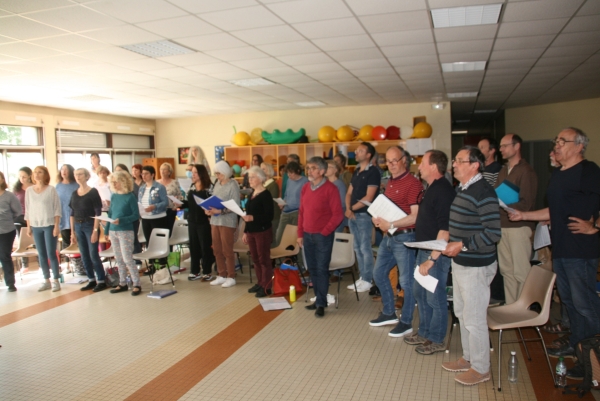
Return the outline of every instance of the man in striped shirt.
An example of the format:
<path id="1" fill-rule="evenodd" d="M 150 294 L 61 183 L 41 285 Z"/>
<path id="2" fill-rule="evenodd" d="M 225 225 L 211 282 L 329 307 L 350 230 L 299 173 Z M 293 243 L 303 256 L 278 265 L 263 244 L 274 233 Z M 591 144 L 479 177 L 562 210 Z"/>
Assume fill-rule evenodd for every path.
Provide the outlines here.
<path id="1" fill-rule="evenodd" d="M 484 157 L 478 148 L 468 146 L 461 149 L 453 162 L 454 176 L 460 183 L 456 196 L 451 206 L 449 227 L 450 241 L 443 254 L 452 258 L 454 311 L 460 323 L 463 357 L 456 361 L 445 362 L 441 365 L 447 371 L 460 372 L 454 379 L 463 385 L 473 385 L 490 380 L 490 361 L 489 338 L 486 314 L 490 293 L 490 284 L 497 270 L 496 243 L 501 239 L 499 204 L 495 191 L 483 177 Z"/>

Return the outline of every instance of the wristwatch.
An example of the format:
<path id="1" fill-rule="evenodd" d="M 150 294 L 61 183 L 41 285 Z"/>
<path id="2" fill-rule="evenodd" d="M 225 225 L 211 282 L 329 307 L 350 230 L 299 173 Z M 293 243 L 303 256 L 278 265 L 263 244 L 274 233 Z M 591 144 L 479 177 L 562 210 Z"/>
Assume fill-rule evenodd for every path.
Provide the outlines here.
<path id="1" fill-rule="evenodd" d="M 390 225 L 390 229 L 394 229 L 395 228 L 393 222 L 391 222 Z"/>
<path id="2" fill-rule="evenodd" d="M 600 231 L 600 226 L 596 223 L 598 222 L 594 222 L 593 227 L 598 230 Z"/>
<path id="3" fill-rule="evenodd" d="M 428 261 L 429 260 L 433 262 L 436 262 L 437 260 L 438 259 L 433 259 L 431 255 L 428 257 Z"/>
<path id="4" fill-rule="evenodd" d="M 463 245 L 461 251 L 465 252 L 469 250 L 468 249 L 464 242 L 463 241 Z"/>

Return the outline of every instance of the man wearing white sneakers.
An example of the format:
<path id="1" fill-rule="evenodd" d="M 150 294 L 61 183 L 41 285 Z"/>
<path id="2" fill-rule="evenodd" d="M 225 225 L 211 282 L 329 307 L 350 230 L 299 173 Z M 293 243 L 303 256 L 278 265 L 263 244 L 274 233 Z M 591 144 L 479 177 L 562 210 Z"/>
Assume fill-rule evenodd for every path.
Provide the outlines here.
<path id="1" fill-rule="evenodd" d="M 359 163 L 355 170 L 345 198 L 346 208 L 345 215 L 348 219 L 349 230 L 354 236 L 354 248 L 361 278 L 354 283 L 348 286 L 349 290 L 355 290 L 355 285 L 358 292 L 368 292 L 372 286 L 374 260 L 371 242 L 373 225 L 370 216 L 367 212 L 368 204 L 373 201 L 378 192 L 381 180 L 381 175 L 378 169 L 370 164 L 370 160 L 376 152 L 374 146 L 367 142 L 362 142 L 355 151 L 355 159 Z"/>
<path id="2" fill-rule="evenodd" d="M 388 221 L 378 217 L 372 219 L 373 223 L 385 233 L 384 237 L 379 247 L 374 273 L 375 282 L 381 293 L 383 310 L 379 317 L 369 322 L 370 326 L 380 326 L 398 323 L 395 328 L 389 332 L 390 337 L 401 337 L 412 332 L 412 324 L 415 301 L 413 291 L 416 250 L 404 246 L 404 242 L 415 242 L 415 224 L 419 208 L 418 203 L 423 187 L 419 180 L 407 171 L 405 159 L 407 155 L 402 147 L 392 146 L 386 151 L 386 162 L 391 175 L 385 190 L 385 196 L 406 213 L 405 217 L 395 221 Z M 394 291 L 389 279 L 389 273 L 397 264 L 398 268 L 401 286 L 404 291 L 404 303 L 402 309 L 400 322 L 395 313 Z"/>

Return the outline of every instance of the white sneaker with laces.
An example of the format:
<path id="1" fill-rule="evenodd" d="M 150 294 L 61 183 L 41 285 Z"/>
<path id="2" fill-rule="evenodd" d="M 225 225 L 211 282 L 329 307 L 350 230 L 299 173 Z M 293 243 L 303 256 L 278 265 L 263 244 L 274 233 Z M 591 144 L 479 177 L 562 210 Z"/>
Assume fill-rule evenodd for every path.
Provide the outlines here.
<path id="1" fill-rule="evenodd" d="M 358 286 L 361 281 L 363 281 L 361 276 L 356 282 L 347 286 L 347 289 L 354 290 L 354 285 Z"/>
<path id="2" fill-rule="evenodd" d="M 51 289 L 51 285 L 50 282 L 46 281 L 45 280 L 39 288 L 38 287 L 38 292 L 39 292 Z"/>
<path id="3" fill-rule="evenodd" d="M 236 285 L 236 280 L 233 278 L 227 278 L 223 284 L 221 286 L 224 288 L 228 288 Z"/>
<path id="4" fill-rule="evenodd" d="M 214 286 L 219 285 L 221 285 L 225 283 L 226 282 L 226 278 L 219 276 L 216 279 L 211 282 L 210 281 L 210 285 Z"/>
<path id="5" fill-rule="evenodd" d="M 54 280 L 56 281 L 52 281 L 52 292 L 56 292 L 61 290 L 61 288 L 60 284 L 58 280 Z"/>
<path id="6" fill-rule="evenodd" d="M 335 302 L 335 296 L 331 294 L 327 294 L 327 301 L 328 305 L 334 304 Z M 316 296 L 311 298 L 310 297 L 310 302 L 314 302 L 313 303 L 316 301 Z"/>
<path id="7" fill-rule="evenodd" d="M 356 287 L 357 292 L 366 292 L 370 290 L 372 286 L 372 284 L 367 282 L 363 280 L 360 280 L 360 284 L 359 282 Z M 354 287 L 352 287 L 352 290 L 354 290 Z"/>

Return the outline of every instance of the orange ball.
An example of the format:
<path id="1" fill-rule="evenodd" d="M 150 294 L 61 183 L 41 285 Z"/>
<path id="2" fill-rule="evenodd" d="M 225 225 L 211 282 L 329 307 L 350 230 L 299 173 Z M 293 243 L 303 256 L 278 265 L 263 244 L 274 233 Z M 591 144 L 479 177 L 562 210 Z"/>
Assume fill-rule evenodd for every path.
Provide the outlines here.
<path id="1" fill-rule="evenodd" d="M 387 136 L 387 132 L 385 128 L 382 126 L 378 126 L 374 127 L 372 132 L 372 136 L 374 140 L 385 140 Z"/>

